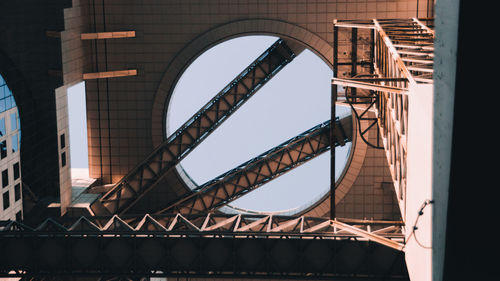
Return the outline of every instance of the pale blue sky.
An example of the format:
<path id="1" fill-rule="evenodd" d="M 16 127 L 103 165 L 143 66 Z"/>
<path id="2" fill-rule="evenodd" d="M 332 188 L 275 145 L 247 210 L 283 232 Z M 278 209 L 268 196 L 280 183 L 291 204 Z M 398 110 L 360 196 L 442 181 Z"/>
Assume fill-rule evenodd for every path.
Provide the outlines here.
<path id="1" fill-rule="evenodd" d="M 180 163 L 195 182 L 202 184 L 252 158 L 318 124 L 330 119 L 330 100 L 332 71 L 325 62 L 309 50 L 305 50 L 272 79 Z M 169 134 L 179 127 L 210 99 L 214 96 L 278 38 L 269 36 L 248 36 L 230 40 L 218 45 L 201 55 L 194 63 L 190 65 L 176 86 L 170 106 L 171 112 L 168 118 Z M 235 201 L 233 205 L 244 208 L 274 211 L 296 207 L 315 198 L 329 189 L 329 153 L 325 153 L 316 158 Z M 337 166 L 342 166 L 337 171 L 337 177 L 342 171 L 349 147 L 337 148 Z M 338 108 L 339 113 L 343 116 L 349 114 L 348 108 Z"/>
<path id="2" fill-rule="evenodd" d="M 330 118 L 330 84 L 332 72 L 325 62 L 309 50 L 305 50 L 272 79 L 181 162 L 184 169 L 197 184 L 202 184 L 298 134 Z M 170 111 L 167 121 L 170 134 L 179 127 L 273 43 L 278 39 L 270 36 L 248 36 L 229 40 L 205 52 L 190 65 L 176 85 L 170 105 Z M 267 211 L 276 211 L 300 206 L 325 193 L 329 188 L 329 152 L 320 156 L 276 179 L 232 203 L 236 207 Z M 72 167 L 88 167 L 87 154 L 87 142 L 82 133 L 87 131 L 83 107 L 84 101 L 83 84 L 78 84 L 69 91 L 68 97 L 70 117 L 70 138 Z M 350 148 L 350 144 L 337 149 L 336 176 L 340 175 Z M 337 113 L 342 116 L 350 114 L 346 107 L 337 107 Z"/>

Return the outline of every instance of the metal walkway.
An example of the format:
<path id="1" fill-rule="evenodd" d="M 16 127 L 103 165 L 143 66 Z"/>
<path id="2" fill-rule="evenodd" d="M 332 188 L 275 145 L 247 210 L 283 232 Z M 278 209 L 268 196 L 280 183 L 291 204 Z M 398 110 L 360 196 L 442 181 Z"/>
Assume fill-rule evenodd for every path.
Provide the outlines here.
<path id="1" fill-rule="evenodd" d="M 341 221 L 321 218 L 238 215 L 234 216 L 222 215 L 185 216 L 178 214 L 165 215 L 125 216 L 79 218 L 77 221 L 59 222 L 49 219 L 34 228 L 15 222 L 7 221 L 0 222 L 0 276 L 27 276 L 31 277 L 76 275 L 81 276 L 133 276 L 204 277 L 289 278 L 314 279 L 335 278 L 339 280 L 408 280 L 403 252 L 399 251 L 402 246 L 401 222 L 346 221 L 357 225 L 350 225 Z"/>

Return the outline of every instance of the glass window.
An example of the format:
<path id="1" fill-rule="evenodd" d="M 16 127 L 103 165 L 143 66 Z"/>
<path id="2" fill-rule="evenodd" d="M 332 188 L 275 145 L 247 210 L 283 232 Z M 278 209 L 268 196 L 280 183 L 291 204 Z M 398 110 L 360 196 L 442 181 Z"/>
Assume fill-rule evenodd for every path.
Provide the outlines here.
<path id="1" fill-rule="evenodd" d="M 9 208 L 10 204 L 9 196 L 9 192 L 8 190 L 4 193 L 3 194 L 3 210 L 7 210 L 5 209 Z"/>
<path id="2" fill-rule="evenodd" d="M 18 179 L 20 176 L 19 162 L 18 162 L 14 164 L 13 167 L 13 172 L 14 180 Z"/>
<path id="3" fill-rule="evenodd" d="M 18 184 L 16 184 L 14 188 L 15 196 L 15 200 L 16 202 L 20 200 L 21 198 L 21 186 L 19 182 Z"/>
<path id="4" fill-rule="evenodd" d="M 10 114 L 10 121 L 11 127 L 11 131 L 13 131 L 17 129 L 17 113 L 14 113 Z"/>
<path id="5" fill-rule="evenodd" d="M 18 135 L 16 132 L 16 134 L 12 135 L 11 139 L 12 141 L 12 152 L 17 152 L 19 148 L 19 144 Z"/>
<path id="6" fill-rule="evenodd" d="M 3 136 L 7 135 L 6 134 L 6 132 L 5 119 L 4 118 L 0 118 L 0 137 Z"/>
<path id="7" fill-rule="evenodd" d="M 16 221 L 22 221 L 22 211 L 18 211 L 16 214 L 16 219 L 15 217 Z"/>
<path id="8" fill-rule="evenodd" d="M 65 134 L 62 134 L 60 137 L 60 143 L 61 149 L 65 148 Z"/>
<path id="9" fill-rule="evenodd" d="M 5 99 L 0 99 L 0 112 L 2 112 L 6 111 L 6 108 Z"/>
<path id="10" fill-rule="evenodd" d="M 61 157 L 61 164 L 63 168 L 66 164 L 66 153 L 64 152 L 62 152 Z"/>
<path id="11" fill-rule="evenodd" d="M 7 157 L 7 143 L 5 139 L 4 141 L 0 142 L 0 159 L 5 159 L 3 158 Z"/>
<path id="12" fill-rule="evenodd" d="M 8 174 L 8 170 L 7 169 L 2 171 L 2 187 L 4 187 L 8 186 L 9 182 Z"/>
<path id="13" fill-rule="evenodd" d="M 3 99 L 5 100 L 5 110 L 11 109 L 12 107 L 11 99 L 7 97 L 8 98 Z"/>

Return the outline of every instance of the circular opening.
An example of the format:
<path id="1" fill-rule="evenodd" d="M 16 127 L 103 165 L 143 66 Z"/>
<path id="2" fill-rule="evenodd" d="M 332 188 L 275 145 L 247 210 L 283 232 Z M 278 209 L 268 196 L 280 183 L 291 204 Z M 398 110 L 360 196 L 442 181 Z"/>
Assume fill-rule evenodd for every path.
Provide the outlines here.
<path id="1" fill-rule="evenodd" d="M 262 87 L 253 96 L 178 164 L 178 171 L 183 174 L 187 185 L 192 189 L 208 181 L 330 118 L 330 101 L 332 72 L 328 65 L 312 52 L 306 49 Z M 246 36 L 229 40 L 217 45 L 200 55 L 184 72 L 176 85 L 168 106 L 166 130 L 168 136 L 176 130 L 279 38 L 271 36 Z M 295 213 L 315 203 L 329 191 L 330 177 L 330 158 L 328 152 L 322 154 L 238 199 L 232 202 L 230 206 L 247 210 L 266 212 L 286 211 Z M 351 147 L 350 143 L 336 149 L 336 181 L 342 173 L 348 160 Z M 337 115 L 342 118 L 351 114 L 349 108 L 337 106 Z"/>

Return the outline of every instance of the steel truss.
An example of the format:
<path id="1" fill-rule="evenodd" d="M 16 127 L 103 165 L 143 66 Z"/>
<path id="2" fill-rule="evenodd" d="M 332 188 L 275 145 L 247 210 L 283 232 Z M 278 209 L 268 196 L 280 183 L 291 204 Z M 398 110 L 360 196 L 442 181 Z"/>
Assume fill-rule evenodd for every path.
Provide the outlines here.
<path id="1" fill-rule="evenodd" d="M 166 214 L 162 215 L 95 217 L 81 217 L 77 220 L 48 219 L 35 228 L 13 221 L 0 221 L 0 276 L 60 276 L 67 275 L 90 276 L 127 276 L 216 277 L 289 278 L 315 279 L 334 278 L 377 280 L 384 279 L 408 280 L 401 241 L 405 238 L 401 232 L 402 222 L 387 221 L 333 220 L 322 218 L 247 215 L 196 215 Z"/>
<path id="2" fill-rule="evenodd" d="M 192 214 L 210 212 L 236 199 L 313 158 L 330 149 L 330 119 L 277 146 L 200 186 L 194 190 L 189 194 L 163 209 L 158 213 L 171 212 L 178 212 L 184 214 Z M 352 117 L 348 116 L 340 120 L 336 120 L 334 146 L 343 146 L 352 139 Z"/>
<path id="3" fill-rule="evenodd" d="M 399 199 L 403 199 L 406 188 L 406 167 L 408 112 L 408 93 L 410 89 L 418 84 L 432 84 L 433 64 L 433 50 L 434 32 L 432 28 L 433 19 L 409 19 L 360 21 L 334 21 L 334 42 L 344 43 L 341 47 L 334 45 L 334 77 L 332 81 L 332 88 L 336 97 L 337 86 L 345 87 L 346 100 L 351 106 L 358 120 L 367 120 L 367 128 L 358 126 L 363 140 L 373 147 L 385 149 L 390 169 Z M 377 124 L 378 137 L 376 143 L 371 143 L 363 136 L 369 129 Z M 366 50 L 360 61 L 358 57 L 359 50 Z M 370 64 L 364 63 L 368 60 Z"/>
<path id="4" fill-rule="evenodd" d="M 225 120 L 245 102 L 261 87 L 295 57 L 293 51 L 287 46 L 283 40 L 279 39 L 213 98 L 196 113 L 182 126 L 158 147 L 141 163 L 122 179 L 114 185 L 112 189 L 91 205 L 92 210 L 97 214 L 111 214 L 124 213 L 147 192 L 160 182 L 167 172 L 177 164 Z"/>

